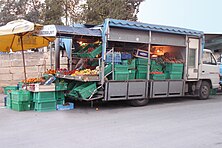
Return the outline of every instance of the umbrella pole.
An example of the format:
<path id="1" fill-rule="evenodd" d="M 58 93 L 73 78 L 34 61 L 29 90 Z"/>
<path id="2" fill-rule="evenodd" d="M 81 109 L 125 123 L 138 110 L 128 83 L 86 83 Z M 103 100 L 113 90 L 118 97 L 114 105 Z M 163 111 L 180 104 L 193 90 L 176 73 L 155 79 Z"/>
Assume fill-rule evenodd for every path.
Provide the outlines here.
<path id="1" fill-rule="evenodd" d="M 22 35 L 20 36 L 21 44 L 22 51 L 23 65 L 24 71 L 25 83 L 25 87 L 27 91 L 27 83 L 26 72 L 25 59 L 24 54 L 23 41 Z"/>

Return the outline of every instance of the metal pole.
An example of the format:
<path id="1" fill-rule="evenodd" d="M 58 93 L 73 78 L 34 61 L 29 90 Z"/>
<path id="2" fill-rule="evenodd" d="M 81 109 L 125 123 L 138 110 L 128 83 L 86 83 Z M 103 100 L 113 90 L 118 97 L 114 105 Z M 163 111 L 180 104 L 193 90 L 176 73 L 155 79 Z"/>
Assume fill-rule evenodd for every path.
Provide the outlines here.
<path id="1" fill-rule="evenodd" d="M 60 53 L 59 42 L 59 38 L 56 38 L 55 41 L 55 69 L 59 69 L 60 67 Z"/>
<path id="2" fill-rule="evenodd" d="M 151 31 L 149 31 L 149 38 L 148 51 L 148 64 L 147 69 L 148 67 L 147 73 L 148 71 L 147 76 L 147 80 L 151 79 L 150 78 L 150 73 L 149 75 L 150 71 L 149 73 L 150 69 L 150 62 L 151 64 L 150 59 L 151 61 L 150 57 L 151 45 Z"/>
<path id="3" fill-rule="evenodd" d="M 25 87 L 27 91 L 27 83 L 26 72 L 25 59 L 24 55 L 23 42 L 22 35 L 20 35 L 21 45 L 22 51 L 23 65 L 24 71 L 25 83 Z"/>
<path id="4" fill-rule="evenodd" d="M 52 58 L 52 43 L 50 41 L 50 65 L 51 69 L 53 69 Z"/>

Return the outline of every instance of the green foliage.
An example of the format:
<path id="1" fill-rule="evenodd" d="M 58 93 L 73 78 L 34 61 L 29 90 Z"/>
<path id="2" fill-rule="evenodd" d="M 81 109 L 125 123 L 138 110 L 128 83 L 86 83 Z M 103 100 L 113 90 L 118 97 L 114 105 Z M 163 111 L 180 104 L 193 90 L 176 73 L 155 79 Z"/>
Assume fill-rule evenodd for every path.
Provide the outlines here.
<path id="1" fill-rule="evenodd" d="M 84 5 L 83 6 L 84 13 L 83 20 L 85 20 L 86 23 L 91 24 L 101 24 L 104 20 L 106 18 L 110 18 L 127 20 L 131 20 L 136 21 L 137 19 L 137 15 L 139 11 L 139 4 L 145 0 L 87 0 L 86 4 Z"/>
<path id="2" fill-rule="evenodd" d="M 25 19 L 34 22 L 44 24 L 49 24 L 62 25 L 62 18 L 66 25 L 72 24 L 77 22 L 91 24 L 101 24 L 105 18 L 110 18 L 137 21 L 137 15 L 139 11 L 139 5 L 145 0 L 86 0 L 28 0 L 0 0 L 0 25 L 5 25 L 7 22 L 18 19 Z M 83 4 L 80 2 L 87 1 Z"/>
<path id="3" fill-rule="evenodd" d="M 44 24 L 50 24 L 61 25 L 63 24 L 61 20 L 61 18 L 63 15 L 64 14 L 62 4 L 63 4 L 61 0 L 45 0 L 45 5 L 44 12 L 45 16 L 44 20 Z"/>

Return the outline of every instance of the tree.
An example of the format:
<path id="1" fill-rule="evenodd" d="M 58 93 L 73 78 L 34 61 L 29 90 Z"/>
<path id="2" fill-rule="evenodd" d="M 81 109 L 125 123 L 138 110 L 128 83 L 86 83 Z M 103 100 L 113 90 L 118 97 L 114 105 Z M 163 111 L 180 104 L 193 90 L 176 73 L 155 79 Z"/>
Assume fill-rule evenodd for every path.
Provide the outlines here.
<path id="1" fill-rule="evenodd" d="M 45 14 L 44 19 L 44 24 L 50 24 L 61 25 L 63 24 L 61 18 L 63 15 L 64 14 L 63 9 L 63 1 L 59 0 L 45 0 L 45 4 L 43 12 Z"/>
<path id="2" fill-rule="evenodd" d="M 16 17 L 14 9 L 14 1 L 10 0 L 3 0 L 2 2 L 1 0 L 1 4 L 0 7 L 1 5 L 0 12 L 0 25 L 4 25 L 8 22 L 13 20 L 17 18 Z"/>
<path id="3" fill-rule="evenodd" d="M 29 0 L 27 6 L 28 4 L 29 11 L 26 13 L 25 18 L 25 19 L 35 23 L 44 23 L 43 19 L 44 19 L 43 9 L 44 7 L 44 3 L 40 0 Z"/>
<path id="4" fill-rule="evenodd" d="M 84 13 L 83 18 L 84 21 L 89 24 L 99 24 L 103 22 L 105 18 L 110 18 L 119 19 L 136 21 L 137 19 L 137 15 L 139 11 L 139 5 L 145 0 L 87 0 L 86 4 L 84 5 L 83 6 Z"/>
<path id="5" fill-rule="evenodd" d="M 82 22 L 82 13 L 83 9 L 82 11 L 81 3 L 85 0 L 62 0 L 63 2 L 64 13 L 65 23 L 67 25 L 72 24 L 78 22 Z"/>
<path id="6" fill-rule="evenodd" d="M 40 15 L 42 11 L 41 8 L 41 4 L 42 6 L 41 0 L 4 0 L 0 1 L 1 6 L 0 9 L 0 24 L 3 25 L 10 21 L 18 19 L 26 19 L 33 22 L 38 22 L 38 23 L 42 22 L 41 15 Z"/>

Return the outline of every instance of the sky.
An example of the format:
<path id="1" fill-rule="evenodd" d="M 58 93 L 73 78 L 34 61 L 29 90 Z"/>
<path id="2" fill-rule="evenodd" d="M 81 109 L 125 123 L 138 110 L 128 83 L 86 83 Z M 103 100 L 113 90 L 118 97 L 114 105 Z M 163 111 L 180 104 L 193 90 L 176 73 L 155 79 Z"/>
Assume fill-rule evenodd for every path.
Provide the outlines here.
<path id="1" fill-rule="evenodd" d="M 196 30 L 203 31 L 206 33 L 222 33 L 222 0 L 145 0 L 145 2 L 141 3 L 138 15 L 138 21 L 145 23 L 163 25 L 179 27 Z"/>

